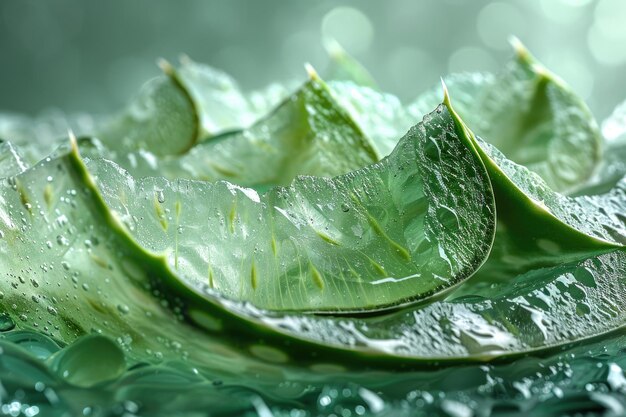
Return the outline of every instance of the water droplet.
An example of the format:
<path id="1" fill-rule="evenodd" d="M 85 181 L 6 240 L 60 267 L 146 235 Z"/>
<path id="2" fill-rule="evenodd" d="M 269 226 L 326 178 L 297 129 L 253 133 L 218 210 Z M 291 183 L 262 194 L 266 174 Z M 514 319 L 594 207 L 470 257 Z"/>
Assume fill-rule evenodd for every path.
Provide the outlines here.
<path id="1" fill-rule="evenodd" d="M 16 327 L 14 322 L 9 315 L 3 313 L 1 314 L 0 315 L 0 331 L 2 332 L 11 330 Z"/>
<path id="2" fill-rule="evenodd" d="M 344 212 L 348 212 L 350 209 L 349 205 L 345 203 L 342 203 L 341 206 L 341 210 Z"/>
<path id="3" fill-rule="evenodd" d="M 120 303 L 117 307 L 118 311 L 123 314 L 127 314 L 129 311 L 129 307 L 125 305 L 121 304 Z"/>
<path id="4" fill-rule="evenodd" d="M 160 203 L 164 203 L 165 201 L 165 196 L 162 190 L 159 190 L 156 192 L 157 200 Z"/>
<path id="5" fill-rule="evenodd" d="M 53 307 L 52 306 L 48 306 L 47 309 L 48 313 L 50 313 L 52 315 L 56 316 L 58 314 L 57 310 Z"/>

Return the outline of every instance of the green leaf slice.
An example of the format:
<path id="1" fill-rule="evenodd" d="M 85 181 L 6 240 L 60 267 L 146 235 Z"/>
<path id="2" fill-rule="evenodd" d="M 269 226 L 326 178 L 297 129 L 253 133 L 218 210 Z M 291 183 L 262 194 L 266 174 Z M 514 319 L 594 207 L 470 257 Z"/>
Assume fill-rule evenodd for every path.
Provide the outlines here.
<path id="1" fill-rule="evenodd" d="M 514 41 L 516 55 L 500 74 L 494 77 L 479 75 L 463 75 L 451 80 L 449 88 L 453 97 L 459 96 L 460 100 L 455 108 L 468 125 L 476 134 L 497 147 L 510 159 L 539 174 L 550 187 L 557 191 L 569 192 L 578 188 L 591 177 L 600 159 L 601 139 L 597 124 L 587 106 L 566 84 L 540 64 L 519 41 Z M 420 108 L 427 108 L 432 104 L 435 92 L 430 91 L 420 98 L 409 109 L 419 113 Z"/>
<path id="2" fill-rule="evenodd" d="M 173 68 L 165 62 L 161 62 L 165 75 L 153 79 L 145 84 L 139 93 L 131 102 L 126 110 L 102 124 L 97 130 L 96 136 L 110 148 L 119 152 L 135 151 L 139 149 L 150 149 L 155 155 L 174 155 L 181 154 L 187 151 L 198 141 L 201 132 L 198 110 L 188 91 L 178 78 Z"/>
<path id="3" fill-rule="evenodd" d="M 470 141 L 470 132 L 442 105 L 402 139 L 394 152 L 381 162 L 335 178 L 299 177 L 288 188 L 277 187 L 260 196 L 255 191 L 223 182 L 211 183 L 178 180 L 172 182 L 160 177 L 136 180 L 109 161 L 91 161 L 89 166 L 109 207 L 124 223 L 143 248 L 165 256 L 172 269 L 186 282 L 205 284 L 232 299 L 244 300 L 264 309 L 346 313 L 389 308 L 427 298 L 450 288 L 472 275 L 487 256 L 494 231 L 495 212 L 489 181 Z"/>
<path id="4" fill-rule="evenodd" d="M 209 356 L 202 349 L 220 349 L 219 343 L 199 332 L 192 337 L 190 328 L 181 322 L 180 310 L 173 312 L 176 302 L 163 299 L 152 286 L 154 281 L 164 270 L 164 265 L 135 246 L 126 238 L 122 229 L 105 208 L 76 151 L 64 151 L 0 183 L 0 275 L 0 308 L 3 331 L 13 327 L 41 332 L 65 343 L 69 343 L 89 333 L 99 333 L 113 337 L 133 362 L 158 361 L 161 355 L 180 358 L 182 353 L 170 344 L 187 342 L 192 357 L 200 355 Z M 196 340 L 201 346 L 192 347 Z"/>

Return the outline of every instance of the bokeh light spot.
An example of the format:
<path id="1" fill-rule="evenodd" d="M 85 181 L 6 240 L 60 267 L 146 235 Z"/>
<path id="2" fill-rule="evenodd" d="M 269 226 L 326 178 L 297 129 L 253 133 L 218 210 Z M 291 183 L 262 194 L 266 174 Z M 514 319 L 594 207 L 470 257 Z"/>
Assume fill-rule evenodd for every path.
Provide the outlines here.
<path id="1" fill-rule="evenodd" d="M 374 31 L 371 21 L 363 12 L 351 7 L 336 7 L 327 13 L 322 20 L 321 30 L 324 37 L 335 39 L 350 52 L 356 54 L 366 51 L 369 47 L 373 39 Z"/>
<path id="2" fill-rule="evenodd" d="M 495 2 L 487 5 L 479 12 L 476 22 L 478 34 L 483 42 L 488 46 L 496 49 L 505 50 L 509 48 L 507 40 L 511 34 L 520 37 L 525 35 L 527 26 L 521 13 L 514 5 L 500 2 Z"/>

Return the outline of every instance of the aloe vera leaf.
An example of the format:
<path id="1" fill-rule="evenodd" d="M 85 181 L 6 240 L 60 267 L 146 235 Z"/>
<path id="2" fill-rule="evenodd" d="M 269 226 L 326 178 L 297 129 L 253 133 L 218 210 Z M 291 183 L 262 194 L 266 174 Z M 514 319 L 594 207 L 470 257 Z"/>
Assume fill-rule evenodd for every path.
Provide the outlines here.
<path id="1" fill-rule="evenodd" d="M 125 110 L 109 117 L 95 117 L 84 115 L 67 116 L 58 112 L 35 118 L 9 114 L 0 116 L 0 137 L 11 141 L 23 149 L 28 162 L 34 163 L 45 157 L 66 140 L 68 129 L 79 135 L 97 136 L 110 149 L 120 153 L 126 153 L 143 149 L 149 149 L 156 155 L 163 156 L 184 153 L 198 141 L 200 134 L 198 110 L 188 92 L 178 79 L 174 70 L 169 64 L 162 62 L 165 75 L 149 80 L 131 101 Z"/>
<path id="2" fill-rule="evenodd" d="M 160 157 L 147 150 L 132 152 L 114 152 L 93 143 L 82 150 L 85 155 L 91 157 L 103 157 L 113 160 L 137 177 L 150 176 L 164 176 L 171 179 L 184 178 L 212 181 L 223 179 L 243 186 L 264 187 L 289 184 L 298 174 L 329 176 L 342 174 L 377 161 L 379 157 L 359 128 L 334 100 L 324 82 L 311 70 L 309 81 L 271 113 L 247 129 L 225 134 L 197 144 L 187 154 L 180 156 Z"/>
<path id="3" fill-rule="evenodd" d="M 150 255 L 129 239 L 120 224 L 106 208 L 75 147 L 72 151 L 64 151 L 2 182 L 0 186 L 0 262 L 2 266 L 0 285 L 0 331 L 4 332 L 13 328 L 45 334 L 62 343 L 70 343 L 91 333 L 97 333 L 112 338 L 124 352 L 129 364 L 144 362 L 156 363 L 166 360 L 181 360 L 187 358 L 197 363 L 212 364 L 218 369 L 236 369 L 246 363 L 246 355 L 228 354 L 225 343 L 203 331 L 199 332 L 184 322 L 181 299 L 169 298 L 158 285 L 159 278 L 169 271 L 163 259 Z"/>
<path id="4" fill-rule="evenodd" d="M 461 98 L 455 109 L 474 133 L 498 148 L 510 159 L 539 174 L 552 189 L 563 192 L 574 191 L 590 178 L 600 160 L 601 150 L 601 136 L 596 122 L 585 103 L 561 80 L 540 64 L 519 41 L 514 41 L 515 55 L 502 72 L 495 77 L 476 75 L 459 76 L 461 82 L 451 82 L 449 87 L 452 96 Z M 431 103 L 436 92 L 429 91 L 408 109 L 414 114 Z M 472 78 L 478 83 L 474 86 Z"/>
<path id="5" fill-rule="evenodd" d="M 142 149 L 149 149 L 154 153 L 161 156 L 182 154 L 190 149 L 199 139 L 201 131 L 198 110 L 186 87 L 181 83 L 174 69 L 163 60 L 161 66 L 165 74 L 149 81 L 144 85 L 137 96 L 133 98 L 127 108 L 119 114 L 102 123 L 96 130 L 96 136 L 111 149 L 122 153 Z"/>
<path id="6" fill-rule="evenodd" d="M 374 89 L 378 88 L 376 81 L 365 67 L 353 57 L 334 39 L 329 39 L 324 42 L 324 46 L 330 59 L 330 63 L 325 73 L 325 78 L 329 80 L 342 81 L 351 81 L 360 86 L 368 87 Z"/>
<path id="7" fill-rule="evenodd" d="M 476 123 L 468 122 L 469 126 L 476 125 L 475 132 L 502 150 L 508 158 L 527 167 L 541 176 L 550 187 L 558 191 L 565 191 L 577 188 L 591 176 L 600 158 L 600 136 L 598 127 L 589 109 L 579 97 L 563 82 L 539 64 L 521 44 L 516 44 L 516 58 L 496 81 L 491 89 L 487 90 L 481 103 L 482 111 L 474 111 Z M 509 93 L 503 90 L 509 85 Z"/>
<path id="8" fill-rule="evenodd" d="M 331 311 L 340 313 L 388 308 L 424 299 L 456 285 L 468 277 L 479 267 L 489 251 L 495 218 L 490 186 L 480 161 L 475 155 L 466 128 L 448 112 L 448 104 L 441 106 L 402 139 L 394 152 L 381 162 L 335 178 L 299 177 L 287 188 L 277 187 L 260 196 L 253 190 L 222 182 L 210 183 L 178 180 L 171 182 L 161 177 L 136 180 L 110 162 L 93 160 L 89 166 L 108 205 L 125 223 L 140 245 L 156 253 L 163 253 L 174 271 L 187 281 L 206 284 L 230 298 L 248 301 L 259 307 L 275 310 Z"/>

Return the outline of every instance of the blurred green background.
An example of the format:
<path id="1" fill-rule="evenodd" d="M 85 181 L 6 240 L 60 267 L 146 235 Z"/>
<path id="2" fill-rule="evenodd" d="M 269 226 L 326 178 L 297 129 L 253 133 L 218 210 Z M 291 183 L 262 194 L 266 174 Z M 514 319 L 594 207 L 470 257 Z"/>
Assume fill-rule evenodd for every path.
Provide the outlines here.
<path id="1" fill-rule="evenodd" d="M 327 60 L 322 44 L 323 37 L 333 37 L 367 66 L 383 88 L 408 101 L 425 89 L 438 83 L 439 77 L 451 72 L 480 70 L 497 71 L 511 53 L 507 38 L 513 34 L 518 36 L 542 62 L 568 82 L 590 105 L 601 120 L 626 96 L 626 0 L 412 0 L 310 1 L 246 0 L 212 1 L 118 0 L 96 1 L 72 0 L 0 0 L 0 110 L 36 114 L 53 106 L 66 111 L 108 112 L 124 104 L 145 80 L 159 73 L 155 61 L 159 56 L 174 61 L 181 53 L 229 72 L 247 89 L 259 88 L 272 81 L 306 77 L 302 64 L 309 61 L 322 73 Z"/>

